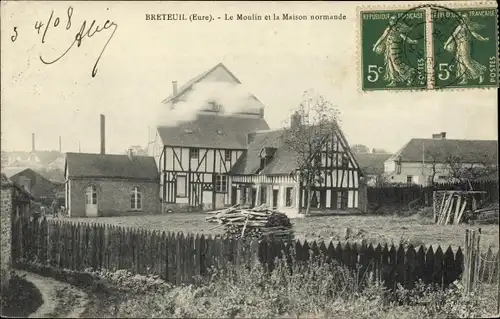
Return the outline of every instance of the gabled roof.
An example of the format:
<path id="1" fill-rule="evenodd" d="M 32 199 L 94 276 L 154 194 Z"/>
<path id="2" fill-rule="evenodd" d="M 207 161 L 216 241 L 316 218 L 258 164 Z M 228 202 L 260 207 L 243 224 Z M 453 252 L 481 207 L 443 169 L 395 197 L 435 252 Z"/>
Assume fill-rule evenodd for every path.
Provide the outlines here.
<path id="1" fill-rule="evenodd" d="M 360 168 L 362 169 L 365 174 L 372 175 L 376 175 L 384 173 L 384 163 L 388 158 L 392 156 L 392 154 L 378 153 L 353 153 L 354 157 L 356 158 Z"/>
<path id="2" fill-rule="evenodd" d="M 260 152 L 265 147 L 272 147 L 277 148 L 272 160 L 264 169 L 261 173 L 264 174 L 268 171 L 274 171 L 268 168 L 273 165 L 275 161 L 288 162 L 282 170 L 289 174 L 296 166 L 296 162 L 295 157 L 291 156 L 283 151 L 281 137 L 284 132 L 283 128 L 278 130 L 270 130 L 253 132 L 249 134 L 251 141 L 248 146 L 246 151 L 241 155 L 232 168 L 230 173 L 242 175 L 248 175 L 255 174 L 260 167 Z"/>
<path id="3" fill-rule="evenodd" d="M 16 189 L 31 200 L 35 199 L 34 198 L 31 194 L 22 187 L 12 181 L 2 172 L 1 175 L 1 188 L 3 189 L 11 187 L 17 188 Z"/>
<path id="4" fill-rule="evenodd" d="M 283 144 L 282 136 L 285 131 L 284 129 L 278 129 L 251 133 L 251 142 L 248 146 L 247 151 L 240 157 L 231 170 L 231 174 L 246 175 L 256 174 L 260 166 L 260 153 L 263 148 L 268 147 L 278 148 L 270 161 L 259 174 L 266 175 L 282 175 L 291 173 L 299 168 L 298 154 Z M 346 149 L 350 154 L 349 146 L 341 130 L 339 128 L 336 132 L 346 145 Z M 359 167 L 355 157 L 351 155 L 352 161 Z"/>
<path id="5" fill-rule="evenodd" d="M 161 126 L 157 128 L 160 137 L 164 145 L 173 146 L 178 146 L 208 148 L 241 149 L 246 149 L 247 145 L 247 133 L 259 130 L 269 129 L 267 122 L 262 118 L 246 117 L 234 115 L 202 114 L 198 114 L 196 119 L 191 121 L 181 123 L 176 126 Z"/>
<path id="6" fill-rule="evenodd" d="M 498 153 L 498 141 L 494 140 L 469 140 L 447 139 L 421 139 L 413 138 L 397 152 L 388 159 L 388 161 L 394 161 L 401 157 L 401 162 L 422 162 L 422 160 L 429 162 L 445 163 L 448 155 L 460 157 L 463 163 L 484 163 L 486 161 L 491 164 L 497 163 Z"/>
<path id="7" fill-rule="evenodd" d="M 31 168 L 26 167 L 5 167 L 3 168 L 2 169 L 2 173 L 3 173 L 9 178 L 22 172 Z"/>
<path id="8" fill-rule="evenodd" d="M 66 153 L 66 169 L 69 174 L 69 178 L 75 177 L 112 178 L 121 178 L 133 180 L 148 180 L 155 181 L 159 179 L 158 172 L 154 158 L 149 156 L 135 156 L 130 160 L 128 155 L 100 154 L 78 153 Z"/>
<path id="9" fill-rule="evenodd" d="M 187 91 L 195 84 L 201 81 L 202 80 L 215 70 L 220 67 L 224 69 L 234 80 L 237 83 L 241 84 L 241 83 L 237 77 L 222 63 L 218 63 L 218 64 L 206 71 L 193 78 L 179 88 L 178 89 L 177 93 L 175 96 L 171 94 L 166 99 L 161 102 L 165 104 L 170 102 L 176 98 L 182 95 Z"/>

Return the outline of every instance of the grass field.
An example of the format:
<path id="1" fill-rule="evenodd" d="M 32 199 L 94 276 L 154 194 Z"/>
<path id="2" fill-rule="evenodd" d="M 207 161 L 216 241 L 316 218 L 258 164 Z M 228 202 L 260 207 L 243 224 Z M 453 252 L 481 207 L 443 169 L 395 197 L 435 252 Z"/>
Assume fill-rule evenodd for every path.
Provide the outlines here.
<path id="1" fill-rule="evenodd" d="M 313 217 L 291 220 L 294 225 L 296 238 L 301 240 L 332 241 L 354 241 L 359 242 L 364 239 L 366 243 L 381 244 L 395 244 L 404 243 L 416 246 L 423 245 L 431 245 L 436 249 L 438 244 L 447 248 L 450 244 L 454 249 L 464 246 L 466 229 L 471 227 L 482 228 L 481 245 L 484 249 L 490 246 L 496 251 L 499 247 L 499 224 L 478 226 L 464 225 L 451 225 L 441 226 L 433 224 L 431 220 L 417 215 L 407 217 L 383 216 L 335 216 Z M 104 223 L 118 226 L 131 227 L 153 230 L 217 235 L 223 231 L 222 227 L 205 221 L 206 214 L 177 214 L 137 216 L 86 218 L 74 218 L 68 219 L 75 222 L 91 222 Z"/>

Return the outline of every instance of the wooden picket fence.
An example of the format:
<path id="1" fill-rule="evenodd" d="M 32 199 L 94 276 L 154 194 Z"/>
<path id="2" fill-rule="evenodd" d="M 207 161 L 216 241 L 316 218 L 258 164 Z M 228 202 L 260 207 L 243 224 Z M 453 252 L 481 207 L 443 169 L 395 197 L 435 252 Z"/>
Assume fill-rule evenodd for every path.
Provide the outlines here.
<path id="1" fill-rule="evenodd" d="M 171 283 L 179 285 L 194 283 L 197 276 L 207 276 L 212 266 L 226 267 L 246 265 L 250 266 L 259 262 L 267 266 L 269 271 L 273 269 L 276 258 L 283 258 L 291 263 L 308 266 L 313 257 L 322 257 L 324 261 L 330 263 L 337 262 L 356 272 L 360 279 L 367 278 L 370 272 L 383 281 L 388 288 L 394 288 L 398 282 L 405 287 L 410 288 L 420 279 L 429 284 L 433 283 L 445 286 L 460 278 L 463 271 L 464 257 L 460 248 L 455 253 L 450 246 L 444 251 L 439 247 L 435 250 L 422 246 L 418 248 L 399 246 L 340 244 L 295 241 L 287 243 L 279 241 L 247 242 L 179 233 L 147 231 L 101 224 L 75 223 L 57 220 L 15 218 L 12 222 L 12 258 L 14 264 L 35 263 L 62 269 L 81 271 L 90 268 L 96 270 L 112 270 L 125 269 L 137 274 L 148 275 L 157 275 Z"/>

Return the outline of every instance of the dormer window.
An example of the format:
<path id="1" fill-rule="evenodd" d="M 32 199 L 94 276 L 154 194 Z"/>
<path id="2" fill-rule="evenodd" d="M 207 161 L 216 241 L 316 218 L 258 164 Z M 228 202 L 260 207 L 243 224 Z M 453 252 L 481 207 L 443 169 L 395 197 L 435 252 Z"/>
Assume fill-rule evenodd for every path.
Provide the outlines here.
<path id="1" fill-rule="evenodd" d="M 190 152 L 190 158 L 193 159 L 198 159 L 199 157 L 199 149 L 195 148 L 190 148 L 189 154 Z"/>

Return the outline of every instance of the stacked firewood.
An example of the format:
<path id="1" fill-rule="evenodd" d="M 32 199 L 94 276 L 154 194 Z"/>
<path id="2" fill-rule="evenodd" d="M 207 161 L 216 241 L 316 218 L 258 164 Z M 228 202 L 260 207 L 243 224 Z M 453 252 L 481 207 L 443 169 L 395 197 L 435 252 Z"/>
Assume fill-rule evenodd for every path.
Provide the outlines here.
<path id="1" fill-rule="evenodd" d="M 224 238 L 238 239 L 242 238 L 249 239 L 255 239 L 259 240 L 267 238 L 286 240 L 292 240 L 294 237 L 293 226 L 286 214 L 277 211 L 263 205 L 255 208 L 243 208 L 238 205 L 225 209 L 207 213 L 211 215 L 205 219 L 209 222 L 216 222 L 224 226 Z"/>

